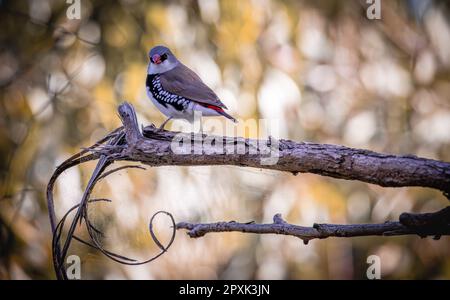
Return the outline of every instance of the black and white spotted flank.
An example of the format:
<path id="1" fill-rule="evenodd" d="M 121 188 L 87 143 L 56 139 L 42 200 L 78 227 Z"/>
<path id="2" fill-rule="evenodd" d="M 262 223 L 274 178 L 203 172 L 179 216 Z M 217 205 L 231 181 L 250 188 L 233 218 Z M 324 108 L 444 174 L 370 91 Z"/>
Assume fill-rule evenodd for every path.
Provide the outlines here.
<path id="1" fill-rule="evenodd" d="M 146 83 L 147 89 L 152 95 L 157 102 L 166 108 L 170 105 L 175 109 L 181 112 L 187 109 L 189 104 L 190 100 L 178 95 L 165 91 L 161 84 L 160 80 L 160 76 L 156 74 L 148 74 L 147 76 Z"/>

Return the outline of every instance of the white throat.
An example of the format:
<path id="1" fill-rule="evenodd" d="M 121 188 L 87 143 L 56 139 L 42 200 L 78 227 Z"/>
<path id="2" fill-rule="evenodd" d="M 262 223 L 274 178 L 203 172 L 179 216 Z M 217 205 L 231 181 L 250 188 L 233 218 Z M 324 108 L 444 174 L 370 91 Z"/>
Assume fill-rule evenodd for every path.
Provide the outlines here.
<path id="1" fill-rule="evenodd" d="M 156 64 L 149 62 L 148 66 L 147 73 L 151 75 L 156 74 L 160 74 L 171 70 L 177 66 L 178 62 L 172 63 L 174 62 L 169 62 L 167 59 L 159 64 Z"/>

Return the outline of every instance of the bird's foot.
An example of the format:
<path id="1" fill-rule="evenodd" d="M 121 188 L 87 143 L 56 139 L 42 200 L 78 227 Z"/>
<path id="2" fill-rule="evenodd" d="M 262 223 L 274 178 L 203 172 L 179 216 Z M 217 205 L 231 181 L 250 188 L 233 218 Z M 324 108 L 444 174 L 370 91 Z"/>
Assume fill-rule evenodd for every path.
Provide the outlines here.
<path id="1" fill-rule="evenodd" d="M 158 129 L 158 131 L 162 131 L 166 130 L 164 128 L 167 123 L 173 118 L 171 117 L 170 117 L 162 123 Z"/>

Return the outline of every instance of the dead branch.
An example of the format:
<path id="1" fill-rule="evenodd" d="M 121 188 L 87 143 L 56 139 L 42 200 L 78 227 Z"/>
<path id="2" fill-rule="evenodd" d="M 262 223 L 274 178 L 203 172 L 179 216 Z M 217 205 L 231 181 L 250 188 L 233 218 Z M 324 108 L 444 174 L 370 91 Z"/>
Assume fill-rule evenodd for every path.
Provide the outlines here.
<path id="1" fill-rule="evenodd" d="M 215 232 L 237 232 L 263 234 L 277 234 L 293 236 L 301 239 L 306 244 L 313 239 L 323 239 L 332 237 L 383 236 L 416 235 L 422 237 L 432 236 L 437 239 L 444 235 L 450 235 L 450 206 L 434 213 L 416 214 L 403 213 L 400 217 L 400 221 L 392 221 L 379 224 L 315 224 L 311 227 L 307 227 L 290 224 L 283 220 L 280 214 L 276 214 L 273 219 L 273 223 L 265 224 L 229 222 L 204 223 L 194 223 L 182 222 L 177 224 L 177 229 L 186 229 L 189 236 L 193 238 L 201 237 L 208 233 Z"/>
<path id="2" fill-rule="evenodd" d="M 119 106 L 119 111 L 126 133 L 126 147 L 100 149 L 99 151 L 115 160 L 121 160 L 134 161 L 153 166 L 176 165 L 180 166 L 217 165 L 229 165 L 267 169 L 290 172 L 294 174 L 301 173 L 310 173 L 337 178 L 351 180 L 357 180 L 386 187 L 395 187 L 416 186 L 433 188 L 448 193 L 450 189 L 450 163 L 408 155 L 397 155 L 383 154 L 361 149 L 356 149 L 338 145 L 322 144 L 273 139 L 265 140 L 257 140 L 234 137 L 210 136 L 203 134 L 190 134 L 167 131 L 161 131 L 152 126 L 145 127 L 142 134 L 139 129 L 134 109 L 128 102 Z M 174 140 L 184 142 L 182 155 L 173 152 Z M 275 163 L 271 163 L 271 157 L 275 158 Z"/>
<path id="3" fill-rule="evenodd" d="M 197 133 L 184 133 L 159 130 L 152 125 L 139 130 L 136 114 L 132 106 L 126 102 L 119 106 L 119 112 L 123 125 L 92 146 L 69 158 L 56 169 L 47 186 L 47 200 L 51 227 L 53 234 L 53 260 L 56 273 L 58 279 L 67 279 L 64 265 L 65 259 L 72 240 L 78 241 L 88 246 L 96 248 L 109 258 L 123 264 L 135 265 L 150 262 L 166 252 L 174 240 L 176 229 L 187 229 L 190 237 L 199 237 L 211 232 L 239 231 L 264 234 L 268 233 L 290 235 L 300 238 L 306 243 L 314 238 L 367 236 L 372 235 L 396 235 L 415 234 L 422 237 L 429 236 L 439 237 L 450 233 L 450 207 L 435 213 L 423 214 L 402 214 L 398 222 L 388 222 L 381 224 L 356 224 L 350 225 L 316 224 L 312 227 L 305 227 L 286 223 L 280 215 L 276 215 L 272 224 L 225 222 L 197 224 L 183 222 L 177 224 L 170 213 L 162 212 L 169 216 L 173 225 L 173 235 L 166 247 L 160 243 L 153 231 L 152 222 L 157 213 L 151 218 L 149 228 L 152 239 L 161 250 L 159 254 L 141 263 L 103 248 L 98 237 L 101 233 L 89 220 L 87 207 L 91 202 L 110 201 L 106 199 L 89 199 L 96 183 L 112 173 L 131 166 L 120 167 L 107 171 L 107 167 L 118 161 L 133 161 L 152 166 L 173 165 L 178 166 L 223 165 L 260 168 L 297 173 L 310 173 L 350 180 L 357 180 L 386 187 L 418 186 L 432 188 L 442 191 L 448 198 L 450 190 L 450 163 L 408 155 L 401 156 L 377 153 L 369 150 L 356 149 L 343 146 L 272 139 L 264 140 L 245 139 L 238 137 L 214 136 Z M 54 184 L 59 176 L 68 168 L 93 160 L 99 160 L 79 204 L 68 211 L 58 223 L 55 213 L 53 195 Z M 91 241 L 82 240 L 74 234 L 77 224 L 81 224 L 83 220 Z M 64 240 L 62 236 L 65 222 L 70 212 L 77 210 Z"/>

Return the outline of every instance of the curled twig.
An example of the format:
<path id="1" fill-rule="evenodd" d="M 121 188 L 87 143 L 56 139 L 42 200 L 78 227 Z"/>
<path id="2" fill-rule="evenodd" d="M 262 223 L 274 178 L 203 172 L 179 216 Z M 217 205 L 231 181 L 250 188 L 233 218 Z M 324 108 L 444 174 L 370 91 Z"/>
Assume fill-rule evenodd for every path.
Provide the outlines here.
<path id="1" fill-rule="evenodd" d="M 127 165 L 106 171 L 104 170 L 114 161 L 104 154 L 95 151 L 98 147 L 110 145 L 119 146 L 124 142 L 124 137 L 123 128 L 118 128 L 103 139 L 99 141 L 92 146 L 84 149 L 64 162 L 58 167 L 50 180 L 47 189 L 47 198 L 50 220 L 53 233 L 52 244 L 53 261 L 56 273 L 58 279 L 67 279 L 64 263 L 72 239 L 100 251 L 109 258 L 121 264 L 135 265 L 144 264 L 152 261 L 159 257 L 169 249 L 175 239 L 176 227 L 174 218 L 170 213 L 161 211 L 157 212 L 151 217 L 149 225 L 149 230 L 151 238 L 161 251 L 160 253 L 144 261 L 138 261 L 113 252 L 104 248 L 98 239 L 98 235 L 103 236 L 103 233 L 93 225 L 88 216 L 87 209 L 89 204 L 95 202 L 112 202 L 108 199 L 89 199 L 91 193 L 97 183 L 106 177 L 118 171 L 130 168 L 141 169 L 145 170 L 145 168 L 135 165 Z M 53 191 L 54 184 L 61 173 L 65 170 L 71 167 L 95 159 L 100 159 L 94 171 L 86 188 L 80 203 L 76 205 L 67 211 L 57 224 L 54 208 Z M 153 222 L 156 216 L 161 213 L 164 213 L 170 217 L 173 229 L 171 238 L 165 247 L 156 236 L 153 230 Z M 78 222 L 81 225 L 83 219 L 91 242 L 85 241 L 74 234 Z M 61 250 L 62 232 L 68 216 L 76 209 L 76 213 L 72 221 Z"/>

